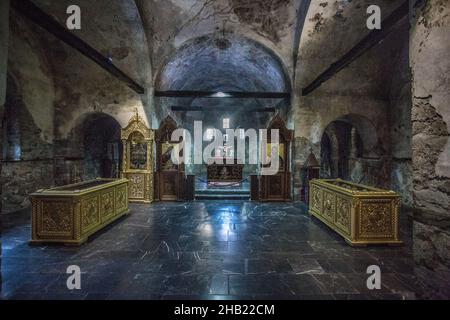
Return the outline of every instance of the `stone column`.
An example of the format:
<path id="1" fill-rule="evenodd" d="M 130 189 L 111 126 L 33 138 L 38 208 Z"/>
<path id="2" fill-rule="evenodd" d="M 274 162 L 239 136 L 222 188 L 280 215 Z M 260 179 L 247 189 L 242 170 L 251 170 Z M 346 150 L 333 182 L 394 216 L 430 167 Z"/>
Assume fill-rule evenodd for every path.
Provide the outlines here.
<path id="1" fill-rule="evenodd" d="M 3 139 L 3 131 L 2 124 L 4 108 L 6 97 L 7 73 L 8 48 L 9 28 L 9 0 L 2 0 L 0 3 L 0 175 L 1 177 L 2 162 L 1 164 L 3 149 L 2 151 Z M 2 209 L 1 204 L 1 197 L 2 193 L 1 186 L 0 184 L 0 214 Z"/>
<path id="2" fill-rule="evenodd" d="M 413 97 L 412 115 L 413 131 L 412 143 L 413 177 L 413 189 L 415 210 L 413 228 L 413 238 L 415 266 L 415 271 L 424 293 L 424 297 L 443 298 L 450 298 L 450 152 L 450 143 L 449 139 L 450 121 L 450 2 L 439 0 L 426 0 L 421 7 L 416 9 L 410 36 L 410 61 L 413 77 L 412 81 Z"/>

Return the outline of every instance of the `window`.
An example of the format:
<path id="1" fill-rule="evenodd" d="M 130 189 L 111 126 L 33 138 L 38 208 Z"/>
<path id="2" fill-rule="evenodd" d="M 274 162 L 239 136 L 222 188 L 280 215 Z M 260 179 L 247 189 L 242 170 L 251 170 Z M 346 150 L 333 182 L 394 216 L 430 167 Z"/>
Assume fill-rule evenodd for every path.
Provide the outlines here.
<path id="1" fill-rule="evenodd" d="M 214 134 L 214 129 L 207 129 L 206 132 L 206 137 L 205 137 L 207 141 L 209 141 L 213 140 Z"/>
<path id="2" fill-rule="evenodd" d="M 223 129 L 229 129 L 230 127 L 230 119 L 228 118 L 224 118 L 223 121 Z"/>

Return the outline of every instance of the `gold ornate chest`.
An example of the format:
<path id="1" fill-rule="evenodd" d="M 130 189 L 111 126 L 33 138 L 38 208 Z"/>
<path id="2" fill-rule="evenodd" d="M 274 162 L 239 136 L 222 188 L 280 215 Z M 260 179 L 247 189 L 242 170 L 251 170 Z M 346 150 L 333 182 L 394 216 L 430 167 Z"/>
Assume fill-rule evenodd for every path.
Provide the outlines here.
<path id="1" fill-rule="evenodd" d="M 89 181 L 51 189 L 39 191 L 31 195 L 32 209 L 32 238 L 31 243 L 44 243 L 53 242 L 78 245 L 86 241 L 88 237 L 120 217 L 128 213 L 129 209 L 128 192 L 128 179 L 97 179 Z"/>
<path id="2" fill-rule="evenodd" d="M 335 180 L 312 180 L 310 183 L 310 201 L 309 213 L 315 216 L 345 238 L 348 243 L 352 245 L 383 244 L 401 244 L 398 233 L 398 217 L 400 205 L 400 198 L 398 194 L 392 191 L 382 190 L 337 179 Z"/>

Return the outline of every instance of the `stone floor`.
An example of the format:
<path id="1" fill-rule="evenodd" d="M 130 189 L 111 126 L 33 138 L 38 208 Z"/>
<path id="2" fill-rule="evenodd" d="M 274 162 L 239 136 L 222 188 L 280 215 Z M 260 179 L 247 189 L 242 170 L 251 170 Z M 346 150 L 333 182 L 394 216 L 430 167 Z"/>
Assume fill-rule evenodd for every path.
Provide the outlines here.
<path id="1" fill-rule="evenodd" d="M 3 216 L 2 253 L 1 263 L 2 279 L 1 298 L 6 299 L 415 299 L 410 232 L 402 232 L 405 247 L 382 247 L 352 248 L 320 222 L 308 215 L 304 204 L 262 204 L 239 201 L 212 201 L 185 203 L 160 203 L 152 205 L 132 205 L 131 214 L 96 235 L 85 245 L 79 248 L 60 246 L 30 247 L 27 243 L 30 233 L 30 211 Z M 68 265 L 78 265 L 82 272 L 82 290 L 71 292 L 66 287 Z M 382 289 L 373 291 L 366 288 L 368 265 L 379 265 L 382 272 Z M 402 218 L 402 230 L 411 230 L 411 222 Z"/>

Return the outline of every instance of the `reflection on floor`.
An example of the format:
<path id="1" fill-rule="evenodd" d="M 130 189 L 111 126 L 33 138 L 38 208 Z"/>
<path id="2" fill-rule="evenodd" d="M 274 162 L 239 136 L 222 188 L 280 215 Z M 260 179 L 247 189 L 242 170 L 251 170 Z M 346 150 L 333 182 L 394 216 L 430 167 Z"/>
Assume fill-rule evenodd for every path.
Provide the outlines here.
<path id="1" fill-rule="evenodd" d="M 63 246 L 31 247 L 27 244 L 30 233 L 29 212 L 3 217 L 2 298 L 11 299 L 238 299 L 407 299 L 415 298 L 410 232 L 401 234 L 407 245 L 400 247 L 382 247 L 352 248 L 317 220 L 310 218 L 302 204 L 261 204 L 238 201 L 177 203 L 147 205 L 133 205 L 131 214 L 92 238 L 90 242 L 80 248 Z M 66 286 L 67 277 L 66 270 L 69 265 L 78 265 L 82 272 L 80 291 L 69 292 Z M 366 269 L 370 265 L 379 265 L 382 272 L 382 290 L 368 290 Z M 411 230 L 411 224 L 406 220 L 401 222 L 403 230 Z"/>
<path id="2" fill-rule="evenodd" d="M 195 187 L 195 196 L 197 200 L 250 200 L 250 188 L 249 177 L 240 182 L 236 183 L 225 182 L 223 183 L 208 183 L 206 177 L 197 177 Z"/>

